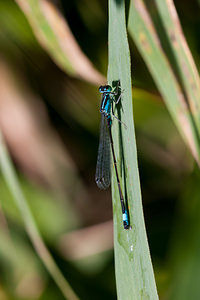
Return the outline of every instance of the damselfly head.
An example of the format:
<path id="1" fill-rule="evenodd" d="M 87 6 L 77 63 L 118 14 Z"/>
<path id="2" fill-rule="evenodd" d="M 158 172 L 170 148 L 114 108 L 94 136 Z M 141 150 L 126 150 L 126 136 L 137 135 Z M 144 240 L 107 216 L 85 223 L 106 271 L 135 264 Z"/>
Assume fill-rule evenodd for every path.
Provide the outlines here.
<path id="1" fill-rule="evenodd" d="M 102 93 L 108 93 L 112 91 L 112 87 L 109 85 L 103 85 L 105 86 L 100 86 L 99 88 L 99 92 Z"/>

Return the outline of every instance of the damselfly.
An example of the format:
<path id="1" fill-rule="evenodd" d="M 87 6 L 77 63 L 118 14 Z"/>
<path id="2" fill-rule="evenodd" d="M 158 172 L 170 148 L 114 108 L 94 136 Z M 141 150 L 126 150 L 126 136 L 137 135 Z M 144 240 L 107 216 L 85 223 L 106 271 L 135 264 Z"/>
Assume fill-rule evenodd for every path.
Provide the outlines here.
<path id="1" fill-rule="evenodd" d="M 120 199 L 122 211 L 123 221 L 124 228 L 127 229 L 130 227 L 128 213 L 124 199 L 120 182 L 117 165 L 115 154 L 113 141 L 111 129 L 112 122 L 111 115 L 111 109 L 112 111 L 112 117 L 118 118 L 114 115 L 113 108 L 113 103 L 117 104 L 121 98 L 121 90 L 120 95 L 116 101 L 116 97 L 119 92 L 119 81 L 117 86 L 114 90 L 110 85 L 100 86 L 99 91 L 102 95 L 102 99 L 100 108 L 101 116 L 100 137 L 98 153 L 96 172 L 95 178 L 97 185 L 100 189 L 105 189 L 109 187 L 110 183 L 110 146 L 112 154 L 115 170 L 117 180 Z M 121 122 L 120 120 L 117 121 Z"/>

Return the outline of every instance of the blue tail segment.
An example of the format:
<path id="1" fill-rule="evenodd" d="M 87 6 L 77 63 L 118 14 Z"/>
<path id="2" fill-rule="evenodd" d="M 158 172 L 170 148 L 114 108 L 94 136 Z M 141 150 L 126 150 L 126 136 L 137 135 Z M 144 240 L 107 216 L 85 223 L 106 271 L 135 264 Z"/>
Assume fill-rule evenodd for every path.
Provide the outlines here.
<path id="1" fill-rule="evenodd" d="M 128 211 L 126 209 L 125 212 L 123 214 L 123 221 L 124 229 L 129 229 L 130 226 L 129 221 Z"/>

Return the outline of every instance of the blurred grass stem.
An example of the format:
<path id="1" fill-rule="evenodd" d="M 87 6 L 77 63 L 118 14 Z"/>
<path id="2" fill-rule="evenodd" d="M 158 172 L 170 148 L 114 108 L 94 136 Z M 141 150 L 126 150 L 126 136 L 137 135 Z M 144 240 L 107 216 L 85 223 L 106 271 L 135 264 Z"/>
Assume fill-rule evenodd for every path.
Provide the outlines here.
<path id="1" fill-rule="evenodd" d="M 18 180 L 7 150 L 7 149 L 2 135 L 0 131 L 0 163 L 3 175 L 12 194 L 18 208 L 20 212 L 26 228 L 28 234 L 40 258 L 62 292 L 66 299 L 73 300 L 78 300 L 78 298 L 60 271 L 43 241 L 38 229 L 24 195 L 19 184 Z"/>

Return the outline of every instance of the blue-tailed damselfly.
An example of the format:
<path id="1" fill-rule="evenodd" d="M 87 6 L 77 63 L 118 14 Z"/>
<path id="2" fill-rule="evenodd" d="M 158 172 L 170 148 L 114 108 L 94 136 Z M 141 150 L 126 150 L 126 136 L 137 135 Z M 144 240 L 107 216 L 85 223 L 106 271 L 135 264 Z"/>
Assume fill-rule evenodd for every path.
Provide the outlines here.
<path id="1" fill-rule="evenodd" d="M 113 102 L 118 103 L 121 97 L 121 93 L 117 100 L 115 100 L 116 95 L 118 95 L 118 91 L 119 81 L 115 90 L 109 85 L 100 86 L 99 91 L 102 95 L 102 99 L 100 108 L 101 116 L 100 137 L 98 153 L 96 172 L 95 178 L 97 185 L 100 189 L 105 189 L 109 187 L 110 183 L 110 146 L 112 154 L 117 181 L 120 199 L 122 211 L 123 220 L 123 224 L 125 229 L 129 229 L 130 226 L 129 221 L 129 217 L 122 191 L 119 177 L 116 159 L 115 154 L 113 141 L 111 129 L 112 122 L 111 115 L 111 108 L 112 110 L 112 114 L 115 118 L 113 111 Z"/>

